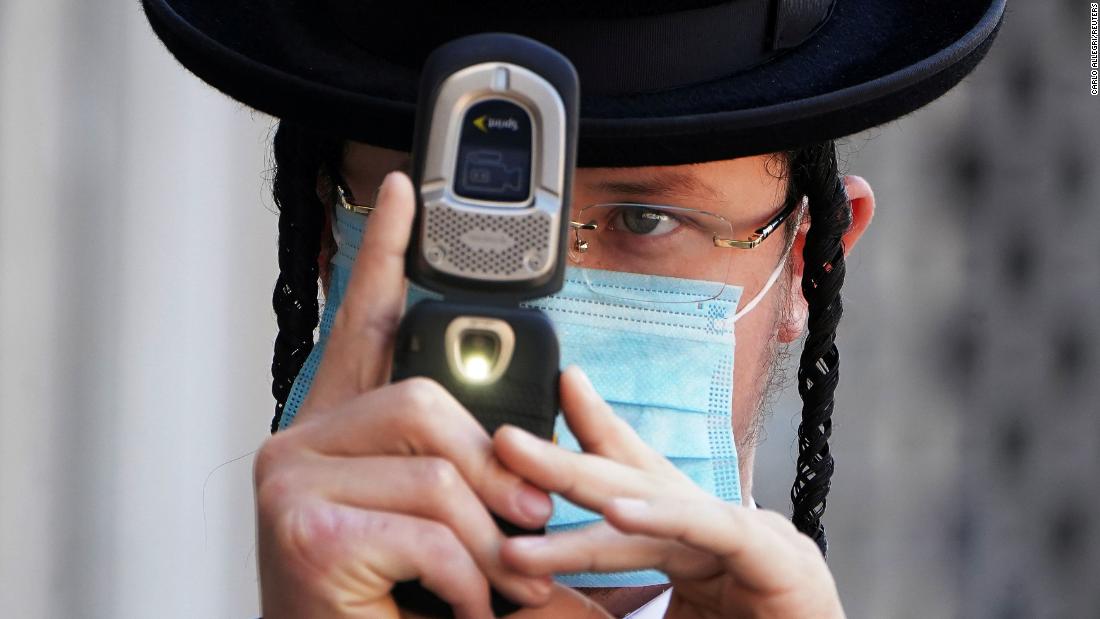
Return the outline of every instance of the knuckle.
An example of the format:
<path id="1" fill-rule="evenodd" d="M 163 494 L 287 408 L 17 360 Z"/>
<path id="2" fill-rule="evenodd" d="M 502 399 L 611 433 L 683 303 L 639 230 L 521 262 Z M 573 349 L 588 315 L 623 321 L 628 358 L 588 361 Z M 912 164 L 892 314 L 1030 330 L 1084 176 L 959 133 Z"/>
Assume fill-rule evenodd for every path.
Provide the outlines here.
<path id="1" fill-rule="evenodd" d="M 279 512 L 273 519 L 276 544 L 279 550 L 280 560 L 285 563 L 309 568 L 307 572 L 322 577 L 341 562 L 338 551 L 344 544 L 334 543 L 341 534 L 338 518 L 333 517 L 333 511 L 321 505 L 310 505 L 299 503 Z"/>
<path id="2" fill-rule="evenodd" d="M 302 548 L 311 548 L 322 546 L 331 541 L 339 541 L 343 531 L 342 520 L 336 516 L 335 510 L 329 509 L 324 505 L 300 505 L 292 510 L 288 510 L 289 518 L 288 534 L 291 541 L 296 542 L 309 543 Z"/>
<path id="3" fill-rule="evenodd" d="M 282 505 L 286 505 L 297 492 L 298 484 L 290 469 L 282 468 L 268 475 L 256 485 L 256 507 L 261 517 L 277 513 Z"/>
<path id="4" fill-rule="evenodd" d="M 380 339 L 387 342 L 392 341 L 400 320 L 400 310 L 376 306 L 366 303 L 355 301 L 356 295 L 349 295 L 334 314 L 330 341 L 339 341 L 349 338 L 355 338 Z"/>
<path id="5" fill-rule="evenodd" d="M 285 434 L 279 433 L 268 438 L 257 452 L 253 462 L 253 477 L 254 483 L 257 488 L 289 458 L 290 447 Z"/>
<path id="6" fill-rule="evenodd" d="M 424 492 L 438 499 L 456 492 L 464 482 L 459 472 L 453 463 L 448 460 L 441 458 L 430 457 L 420 459 L 417 472 L 418 481 Z"/>
<path id="7" fill-rule="evenodd" d="M 400 382 L 401 388 L 399 394 L 399 404 L 410 421 L 417 424 L 426 423 L 430 418 L 425 414 L 439 410 L 445 400 L 445 389 L 434 380 L 424 377 L 413 377 Z"/>
<path id="8" fill-rule="evenodd" d="M 281 558 L 291 558 L 299 549 L 308 548 L 310 544 L 310 540 L 306 530 L 302 525 L 302 517 L 303 508 L 288 506 L 274 513 L 270 514 L 268 518 L 276 545 L 280 552 Z"/>
<path id="9" fill-rule="evenodd" d="M 413 542 L 408 529 L 395 521 L 396 515 L 353 508 L 320 500 L 298 500 L 284 509 L 273 519 L 276 543 L 283 561 L 317 577 L 324 578 L 338 572 L 345 572 L 351 566 L 364 566 L 364 556 L 377 555 L 383 548 L 405 540 Z"/>

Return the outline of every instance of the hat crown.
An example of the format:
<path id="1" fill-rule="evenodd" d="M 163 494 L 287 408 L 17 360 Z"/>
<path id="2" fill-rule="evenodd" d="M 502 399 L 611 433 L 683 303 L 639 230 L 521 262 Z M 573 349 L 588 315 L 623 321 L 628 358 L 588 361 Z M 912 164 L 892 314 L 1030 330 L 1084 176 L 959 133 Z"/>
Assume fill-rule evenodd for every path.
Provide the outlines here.
<path id="1" fill-rule="evenodd" d="M 1004 16 L 1006 0 L 616 0 L 568 0 L 519 6 L 496 0 L 402 0 L 388 4 L 366 0 L 140 0 L 154 29 L 172 53 L 201 78 L 253 108 L 354 140 L 400 150 L 410 149 L 422 58 L 440 43 L 463 35 L 492 30 L 528 34 L 562 51 L 572 60 L 582 81 L 578 157 L 579 165 L 671 165 L 767 153 L 851 134 L 899 118 L 944 94 L 973 69 L 989 49 Z M 816 31 L 813 27 L 813 7 L 828 7 Z M 748 69 L 744 62 L 770 53 L 773 58 Z M 755 24 L 720 12 L 748 11 Z M 743 27 L 745 36 L 723 35 L 731 27 Z"/>
<path id="2" fill-rule="evenodd" d="M 594 18 L 611 19 L 652 15 L 704 8 L 726 3 L 731 0 L 559 0 L 555 2 L 530 3 L 501 0 L 410 0 L 397 3 L 377 0 L 322 0 L 321 4 L 347 15 L 353 11 L 367 18 L 408 14 L 415 14 L 426 20 L 435 15 L 458 16 L 474 16 L 489 22 L 504 16 L 514 19 L 529 20 L 551 18 Z M 741 2 L 762 5 L 772 4 L 773 0 L 735 0 Z"/>
<path id="3" fill-rule="evenodd" d="M 359 0 L 322 0 L 324 18 L 348 41 L 377 56 L 416 70 L 433 50 L 447 41 L 471 34 L 498 31 L 524 35 L 540 41 L 566 54 L 579 71 L 583 93 L 618 94 L 660 91 L 729 76 L 760 65 L 805 42 L 829 19 L 835 0 L 686 0 L 594 1 L 572 0 L 533 4 L 488 0 L 476 2 L 448 0 L 404 0 L 400 2 L 374 2 Z"/>

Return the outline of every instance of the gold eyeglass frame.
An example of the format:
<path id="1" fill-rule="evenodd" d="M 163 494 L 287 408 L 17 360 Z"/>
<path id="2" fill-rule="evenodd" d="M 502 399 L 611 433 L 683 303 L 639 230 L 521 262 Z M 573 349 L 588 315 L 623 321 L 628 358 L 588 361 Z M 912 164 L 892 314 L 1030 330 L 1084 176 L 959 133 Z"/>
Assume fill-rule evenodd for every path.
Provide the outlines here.
<path id="1" fill-rule="evenodd" d="M 783 208 L 764 225 L 756 229 L 748 239 L 726 239 L 714 234 L 713 243 L 716 247 L 750 250 L 756 248 L 768 238 L 775 230 L 779 228 L 796 209 L 800 210 L 798 221 L 800 226 L 809 197 L 804 195 L 801 200 Z M 375 210 L 378 194 L 377 189 L 370 204 L 363 204 L 348 198 L 350 191 L 346 190 L 342 182 L 336 182 L 336 190 L 340 204 L 345 210 L 366 216 Z M 718 214 L 698 209 L 677 206 L 622 202 L 624 203 L 604 203 L 585 206 L 580 212 L 595 207 L 625 206 L 630 207 L 665 207 L 683 211 L 699 213 L 716 218 L 728 224 L 729 220 Z M 575 233 L 574 250 L 583 253 L 588 250 L 588 241 L 580 237 L 580 230 L 598 230 L 598 225 L 594 220 L 587 223 L 570 221 L 570 227 Z"/>
<path id="2" fill-rule="evenodd" d="M 356 202 L 348 198 L 350 191 L 345 189 L 342 183 L 336 182 L 336 190 L 340 205 L 345 209 L 353 213 L 364 215 L 370 214 L 376 207 L 378 194 L 378 190 L 375 191 L 375 195 L 370 204 L 364 204 Z"/>
<path id="3" fill-rule="evenodd" d="M 713 237 L 713 243 L 715 247 L 751 250 L 763 243 L 775 230 L 779 228 L 796 209 L 800 211 L 797 225 L 801 224 L 808 201 L 808 196 L 803 196 L 801 200 L 783 208 L 764 225 L 756 229 L 748 239 L 729 239 L 721 238 L 716 233 Z M 682 211 L 699 213 L 721 220 L 732 227 L 728 219 L 718 214 L 698 209 L 677 206 L 622 202 L 616 203 L 595 204 L 585 207 L 580 212 L 595 207 L 608 207 L 619 206 L 645 208 L 646 207 L 671 208 Z M 588 248 L 588 241 L 580 237 L 580 230 L 598 230 L 598 225 L 594 220 L 587 223 L 570 221 L 570 227 L 575 233 L 574 249 L 583 254 Z"/>

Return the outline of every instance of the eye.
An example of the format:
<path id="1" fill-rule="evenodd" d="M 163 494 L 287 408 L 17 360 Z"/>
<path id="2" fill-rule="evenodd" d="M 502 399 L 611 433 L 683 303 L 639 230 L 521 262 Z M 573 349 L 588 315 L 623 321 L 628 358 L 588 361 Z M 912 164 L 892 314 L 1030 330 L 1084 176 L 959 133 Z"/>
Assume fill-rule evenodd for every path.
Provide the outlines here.
<path id="1" fill-rule="evenodd" d="M 611 219 L 610 229 L 624 228 L 633 234 L 655 236 L 666 234 L 676 229 L 680 224 L 672 214 L 654 209 L 640 208 L 620 209 Z"/>

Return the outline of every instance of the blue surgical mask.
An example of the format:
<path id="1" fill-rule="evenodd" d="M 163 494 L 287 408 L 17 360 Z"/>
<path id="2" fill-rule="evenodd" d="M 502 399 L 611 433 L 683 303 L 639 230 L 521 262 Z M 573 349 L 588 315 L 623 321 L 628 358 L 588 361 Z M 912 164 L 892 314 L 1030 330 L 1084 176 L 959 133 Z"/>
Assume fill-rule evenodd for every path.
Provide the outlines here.
<path id="1" fill-rule="evenodd" d="M 562 365 L 576 364 L 586 373 L 596 390 L 644 441 L 672 462 L 697 485 L 724 501 L 741 504 L 741 493 L 738 462 L 732 427 L 732 395 L 734 352 L 734 323 L 762 298 L 781 272 L 781 262 L 764 288 L 740 313 L 737 309 L 743 288 L 727 284 L 716 298 L 692 303 L 668 303 L 676 299 L 704 297 L 716 288 L 712 282 L 567 267 L 563 289 L 554 295 L 529 301 L 523 305 L 542 310 L 552 320 L 559 339 Z M 320 326 L 320 338 L 294 383 L 280 422 L 280 430 L 290 425 L 313 380 L 331 330 L 333 317 L 343 298 L 366 218 L 336 207 L 333 227 L 338 249 L 331 265 L 331 278 Z M 625 587 L 668 583 L 668 577 L 655 569 L 626 572 L 562 574 L 556 580 L 572 587 Z M 547 527 L 550 533 L 587 526 L 600 520 L 600 516 L 553 495 L 554 511 Z M 579 451 L 579 445 L 559 414 L 555 435 L 560 446 Z M 437 295 L 410 284 L 406 306 Z M 632 290 L 631 299 L 610 296 L 617 290 Z"/>

